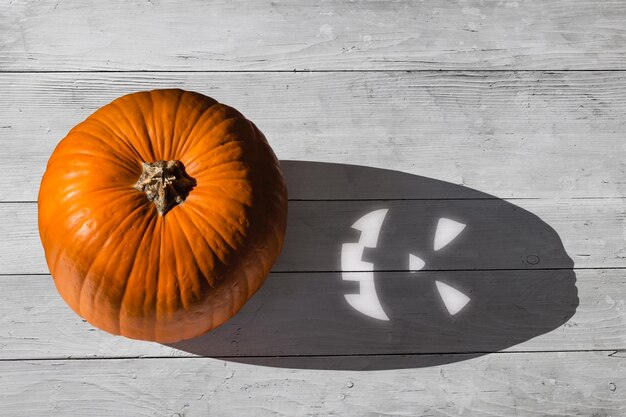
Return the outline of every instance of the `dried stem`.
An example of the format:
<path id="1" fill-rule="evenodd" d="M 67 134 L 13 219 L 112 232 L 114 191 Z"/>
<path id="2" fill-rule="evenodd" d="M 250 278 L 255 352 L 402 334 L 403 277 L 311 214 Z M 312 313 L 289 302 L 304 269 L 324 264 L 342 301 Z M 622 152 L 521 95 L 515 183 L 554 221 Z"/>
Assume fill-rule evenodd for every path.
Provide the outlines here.
<path id="1" fill-rule="evenodd" d="M 196 183 L 195 179 L 186 174 L 183 164 L 179 161 L 175 160 L 164 161 L 165 160 L 142 164 L 142 173 L 134 188 L 145 193 L 148 199 L 154 203 L 160 216 L 163 216 L 178 204 L 182 204 L 191 190 L 195 187 Z"/>

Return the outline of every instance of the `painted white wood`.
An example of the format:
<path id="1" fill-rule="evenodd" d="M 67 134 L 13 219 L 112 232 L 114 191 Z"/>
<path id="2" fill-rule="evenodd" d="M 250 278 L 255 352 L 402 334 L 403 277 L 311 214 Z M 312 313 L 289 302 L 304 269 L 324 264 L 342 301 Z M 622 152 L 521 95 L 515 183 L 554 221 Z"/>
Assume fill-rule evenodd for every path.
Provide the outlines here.
<path id="1" fill-rule="evenodd" d="M 187 1 L 183 3 L 152 0 L 143 2 L 46 0 L 37 2 L 11 1 L 2 3 L 0 14 L 2 33 L 0 55 L 0 70 L 221 70 L 366 69 L 623 69 L 626 56 L 623 22 L 626 18 L 626 7 L 622 1 L 573 1 L 547 0 L 487 2 L 477 0 L 444 2 L 435 0 L 382 2 L 337 0 L 320 2 L 300 1 Z"/>
<path id="2" fill-rule="evenodd" d="M 501 200 L 407 201 L 290 201 L 288 227 L 282 254 L 272 271 L 336 271 L 341 269 L 341 245 L 354 241 L 358 233 L 349 227 L 353 222 L 372 208 L 389 207 L 399 214 L 395 220 L 390 214 L 389 224 L 382 229 L 385 246 L 379 251 L 370 251 L 365 255 L 376 257 L 376 270 L 409 270 L 409 252 L 420 247 L 428 256 L 426 269 L 493 269 L 572 268 L 572 259 L 577 268 L 626 267 L 626 245 L 623 234 L 626 223 L 624 199 L 583 199 L 547 200 L 512 200 L 509 204 Z M 0 274 L 19 274 L 48 273 L 37 227 L 37 207 L 35 203 L 0 203 Z M 431 253 L 435 225 L 419 214 L 431 216 L 451 210 L 460 213 L 474 222 L 464 238 L 462 234 L 456 242 L 440 254 Z"/>
<path id="3" fill-rule="evenodd" d="M 626 126 L 626 77 L 620 72 L 518 73 L 514 72 L 442 73 L 259 73 L 9 74 L 0 74 L 0 144 L 0 185 L 2 201 L 35 201 L 46 162 L 59 140 L 75 125 L 101 106 L 126 93 L 154 88 L 177 87 L 202 92 L 237 108 L 257 124 L 266 135 L 280 159 L 319 161 L 384 168 L 459 184 L 500 197 L 546 198 L 563 197 L 626 197 L 623 136 Z M 297 181 L 290 184 L 290 197 L 295 198 L 407 198 L 406 191 L 377 187 L 351 195 L 343 192 L 352 178 L 335 177 L 339 188 L 306 176 L 298 177 L 299 169 L 291 170 Z M 428 196 L 432 198 L 459 198 L 458 191 Z"/>
<path id="4" fill-rule="evenodd" d="M 0 413 L 15 417 L 47 416 L 81 417 L 109 415 L 124 416 L 233 416 L 443 416 L 620 416 L 626 414 L 626 397 L 621 393 L 626 383 L 626 363 L 622 353 L 598 352 L 574 353 L 496 354 L 440 367 L 370 372 L 317 371 L 264 367 L 198 358 L 124 360 L 46 361 L 20 361 L 0 362 L 2 389 L 0 393 Z M 300 363 L 341 361 L 342 358 L 302 359 Z M 381 357 L 364 357 L 363 369 Z"/>
<path id="5" fill-rule="evenodd" d="M 576 273 L 576 285 L 579 304 L 573 317 L 562 321 L 557 317 L 574 311 L 563 305 L 568 297 L 564 272 L 556 271 L 546 275 L 536 271 L 505 271 L 491 274 L 462 272 L 446 273 L 442 272 L 408 277 L 395 273 L 378 273 L 376 281 L 391 318 L 389 323 L 378 324 L 352 310 L 343 299 L 344 286 L 339 275 L 326 273 L 302 274 L 272 274 L 262 288 L 242 310 L 222 327 L 197 339 L 167 346 L 111 335 L 91 326 L 67 307 L 57 292 L 50 276 L 0 276 L 0 359 L 88 358 L 176 356 L 209 356 L 238 357 L 244 361 L 252 361 L 251 356 L 385 354 L 442 352 L 551 351 L 626 349 L 626 280 L 622 270 L 583 270 Z M 495 289 L 471 292 L 472 300 L 453 320 L 466 320 L 463 316 L 481 303 L 492 305 L 478 321 L 467 320 L 464 331 L 457 330 L 450 321 L 447 333 L 445 322 L 433 320 L 436 316 L 446 314 L 434 287 L 437 278 L 464 290 L 470 280 L 484 280 Z M 399 292 L 414 289 L 407 281 L 416 279 L 431 281 L 422 287 L 429 291 L 426 297 L 414 293 L 403 297 Z M 432 320 L 432 327 L 419 336 L 406 324 L 420 320 Z M 462 344 L 455 342 L 466 332 L 478 335 Z M 428 311 L 425 301 L 433 301 L 439 311 Z M 393 304 L 403 303 L 408 312 L 403 315 Z M 519 294 L 512 296 L 502 289 L 504 285 Z M 528 326 L 527 330 L 513 328 L 513 324 Z M 530 311 L 527 320 L 518 308 Z M 424 304 L 414 309 L 408 302 Z"/>
<path id="6" fill-rule="evenodd" d="M 291 2 L 269 1 L 165 2 L 11 0 L 0 5 L 0 202 L 0 228 L 0 416 L 274 416 L 278 415 L 395 416 L 625 416 L 626 324 L 624 273 L 624 243 L 626 70 L 626 4 L 621 1 L 503 1 Z M 73 125 L 117 96 L 136 90 L 176 87 L 203 92 L 239 109 L 261 128 L 282 160 L 320 161 L 283 163 L 290 191 L 290 226 L 284 253 L 274 271 L 333 271 L 349 222 L 374 206 L 402 214 L 393 229 L 383 225 L 374 281 L 391 327 L 379 327 L 345 303 L 344 294 L 356 289 L 337 272 L 273 273 L 257 295 L 228 323 L 207 336 L 170 346 L 130 340 L 96 330 L 65 307 L 48 275 L 10 275 L 48 273 L 37 236 L 35 203 L 40 178 L 52 149 Z M 408 212 L 432 215 L 452 209 L 474 220 L 438 257 L 388 243 L 393 232 L 426 223 L 412 220 Z M 471 300 L 449 322 L 435 282 L 451 286 Z M 426 262 L 416 273 L 379 271 L 412 254 Z M 464 244 L 477 223 L 485 234 L 474 255 Z M 503 204 L 501 197 L 540 217 L 489 209 Z M 432 244 L 433 229 L 414 241 Z M 479 311 L 479 320 L 462 321 Z M 467 271 L 478 268 L 511 270 Z M 226 357 L 226 361 L 196 356 Z M 428 323 L 429 331 L 415 332 Z"/>

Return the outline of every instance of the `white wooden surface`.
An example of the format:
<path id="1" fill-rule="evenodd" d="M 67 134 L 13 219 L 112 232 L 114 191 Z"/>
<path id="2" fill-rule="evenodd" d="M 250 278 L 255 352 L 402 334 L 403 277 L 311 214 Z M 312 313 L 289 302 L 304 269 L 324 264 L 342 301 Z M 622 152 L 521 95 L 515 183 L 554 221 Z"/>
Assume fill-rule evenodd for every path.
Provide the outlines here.
<path id="1" fill-rule="evenodd" d="M 621 72 L 418 72 L 388 71 L 384 72 L 276 73 L 142 73 L 0 74 L 1 142 L 4 148 L 0 156 L 0 201 L 34 201 L 45 164 L 56 143 L 73 126 L 101 106 L 126 92 L 167 87 L 178 87 L 201 92 L 239 109 L 264 131 L 280 159 L 346 163 L 392 169 L 464 185 L 503 198 L 623 197 L 626 191 L 622 150 L 626 125 L 626 75 Z M 332 185 L 320 189 L 290 186 L 290 198 L 346 198 L 344 194 L 332 194 Z M 363 198 L 407 198 L 405 194 L 381 195 L 384 190 L 374 188 L 368 195 L 352 196 Z"/>
<path id="2" fill-rule="evenodd" d="M 1 362 L 0 368 L 3 378 L 3 408 L 9 416 L 58 415 L 102 416 L 114 414 L 121 416 L 276 416 L 310 415 L 339 416 L 447 416 L 460 415 L 621 416 L 626 405 L 626 399 L 620 391 L 626 382 L 625 357 L 611 352 L 589 352 L 585 353 L 538 353 L 502 354 L 465 361 L 444 367 L 426 368 L 421 370 L 365 371 L 342 372 L 301 370 L 245 365 L 214 359 L 197 358 L 121 360 L 27 361 Z M 302 358 L 302 364 L 316 359 Z M 364 364 L 378 360 L 366 358 Z M 342 358 L 327 358 L 339 362 Z"/>
<path id="3" fill-rule="evenodd" d="M 15 71 L 112 70 L 275 70 L 312 69 L 318 70 L 429 69 L 624 69 L 626 37 L 623 24 L 626 12 L 620 0 L 594 2 L 571 0 L 517 1 L 419 1 L 403 0 L 391 2 L 334 0 L 315 2 L 300 0 L 290 2 L 273 0 L 231 2 L 226 0 L 171 2 L 156 0 L 133 2 L 122 0 L 107 1 L 105 5 L 95 0 L 58 1 L 48 0 L 34 2 L 7 0 L 0 14 L 3 46 L 0 57 L 3 69 Z"/>
<path id="4" fill-rule="evenodd" d="M 626 227 L 626 210 L 623 199 L 567 199 L 511 200 L 512 203 L 537 215 L 557 231 L 564 243 L 568 257 L 574 260 L 578 268 L 626 268 L 626 246 L 624 242 L 624 231 Z M 338 270 L 337 266 L 327 260 L 327 252 L 322 249 L 316 251 L 315 247 L 326 248 L 336 243 L 334 234 L 340 226 L 348 229 L 361 211 L 365 213 L 371 204 L 360 201 L 290 201 L 289 226 L 282 255 L 272 269 L 277 272 L 300 271 L 319 271 Z M 3 259 L 3 274 L 43 274 L 48 272 L 37 231 L 37 203 L 0 203 L 0 235 L 4 236 L 0 243 L 0 255 Z M 522 266 L 516 257 L 485 257 L 478 259 L 452 259 L 440 268 L 445 269 L 516 269 Z M 376 202 L 374 206 L 394 207 L 408 211 L 431 207 L 443 209 L 451 204 L 443 200 L 418 201 L 406 201 Z M 485 210 L 499 202 L 469 201 L 455 204 L 465 210 Z M 566 268 L 571 261 L 567 257 L 546 259 L 537 267 Z M 491 221 L 494 229 L 506 222 L 508 213 L 498 213 L 503 217 L 488 218 L 485 222 Z M 519 224 L 510 230 L 510 234 L 521 233 L 526 224 Z M 409 228 L 412 219 L 406 216 L 400 220 Z M 356 213 L 346 219 L 336 214 L 341 212 Z M 506 245 L 506 235 L 498 235 L 499 243 Z M 533 254 L 533 247 L 528 247 L 522 255 Z M 339 255 L 339 247 L 335 252 Z"/>
<path id="5" fill-rule="evenodd" d="M 626 251 L 625 188 L 626 166 L 626 3 L 619 1 L 337 1 L 142 2 L 26 1 L 9 0 L 0 4 L 0 367 L 0 416 L 243 416 L 247 415 L 434 416 L 626 416 Z M 116 337 L 93 328 L 71 312 L 54 290 L 37 236 L 35 203 L 41 174 L 52 149 L 67 131 L 97 108 L 123 93 L 160 87 L 178 87 L 202 92 L 236 107 L 259 125 L 282 160 L 319 161 L 322 165 L 284 162 L 291 202 L 286 248 L 264 287 L 241 312 L 220 329 L 195 341 L 166 346 Z M 335 253 L 351 218 L 374 207 L 391 207 L 403 213 L 396 227 L 398 231 L 422 224 L 408 215 L 454 210 L 480 222 L 486 234 L 479 246 L 494 253 L 467 248 L 429 267 L 428 279 L 449 279 L 461 283 L 482 282 L 491 314 L 460 329 L 438 323 L 422 335 L 379 327 L 370 341 L 361 317 L 333 301 L 344 297 Z M 384 259 L 376 278 L 408 308 L 411 298 L 403 297 L 405 268 L 387 268 Z M 435 319 L 436 312 L 407 310 L 403 323 L 423 324 Z M 529 315 L 517 328 L 506 322 L 513 304 Z M 501 285 L 508 282 L 518 299 L 511 298 Z"/>
<path id="6" fill-rule="evenodd" d="M 212 335 L 203 339 L 203 354 L 208 356 L 244 358 L 250 356 L 275 356 L 373 354 L 428 353 L 451 352 L 454 345 L 450 340 L 437 341 L 436 350 L 426 349 L 410 339 L 389 344 L 382 340 L 371 340 L 365 345 L 346 327 L 342 333 L 330 331 L 328 340 L 316 340 L 324 330 L 324 324 L 309 324 L 309 330 L 301 330 L 303 320 L 299 316 L 283 314 L 286 309 L 297 311 L 298 307 L 293 305 L 308 297 L 314 298 L 312 304 L 320 306 L 320 317 L 324 311 L 324 300 L 333 296 L 333 289 L 318 290 L 315 281 L 327 282 L 338 278 L 331 273 L 300 274 L 272 274 L 259 294 L 235 317 Z M 73 313 L 58 296 L 49 275 L 38 276 L 11 275 L 3 277 L 3 291 L 0 295 L 0 326 L 7 335 L 0 350 L 0 359 L 43 359 L 88 358 L 168 357 L 194 356 L 189 352 L 158 344 L 134 341 L 109 335 L 94 328 Z M 508 352 L 524 352 L 626 349 L 626 322 L 624 315 L 626 292 L 626 278 L 621 270 L 610 269 L 606 270 L 583 270 L 576 276 L 580 304 L 575 315 L 559 328 L 519 345 L 509 347 Z M 497 338 L 506 338 L 505 334 L 497 333 L 477 346 L 484 352 Z M 534 283 L 535 271 L 524 271 L 517 278 Z M 498 273 L 499 278 L 511 279 L 515 274 L 510 271 Z M 382 273 L 379 279 L 394 279 L 394 273 Z M 330 313 L 339 315 L 341 311 L 334 310 Z M 24 287 L 31 289 L 27 295 L 24 291 Z M 529 286 L 527 295 L 533 290 Z M 268 334 L 260 338 L 259 333 Z"/>

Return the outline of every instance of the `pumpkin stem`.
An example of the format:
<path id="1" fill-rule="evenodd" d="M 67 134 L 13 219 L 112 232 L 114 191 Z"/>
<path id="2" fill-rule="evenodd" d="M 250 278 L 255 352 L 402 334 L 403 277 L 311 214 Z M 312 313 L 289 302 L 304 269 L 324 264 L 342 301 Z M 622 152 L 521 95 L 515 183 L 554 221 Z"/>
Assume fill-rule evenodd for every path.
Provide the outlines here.
<path id="1" fill-rule="evenodd" d="M 163 216 L 177 204 L 182 204 L 189 193 L 196 185 L 196 181 L 185 172 L 183 164 L 180 161 L 174 160 L 165 161 L 162 160 L 150 163 L 142 163 L 142 173 L 134 188 L 145 193 L 149 201 L 152 201 L 155 205 L 159 214 Z"/>

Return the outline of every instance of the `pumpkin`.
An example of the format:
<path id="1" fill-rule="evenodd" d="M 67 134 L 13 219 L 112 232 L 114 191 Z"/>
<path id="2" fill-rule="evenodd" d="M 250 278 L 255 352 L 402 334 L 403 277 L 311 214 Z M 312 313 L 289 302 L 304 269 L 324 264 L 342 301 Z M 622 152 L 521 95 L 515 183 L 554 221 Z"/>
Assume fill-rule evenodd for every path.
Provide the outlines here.
<path id="1" fill-rule="evenodd" d="M 41 182 L 38 199 L 38 227 L 48 266 L 58 291 L 68 305 L 91 324 L 112 334 L 165 343 L 198 336 L 222 324 L 237 312 L 262 284 L 281 250 L 285 234 L 287 210 L 287 191 L 278 161 L 264 136 L 255 125 L 236 110 L 202 94 L 175 89 L 164 89 L 125 95 L 99 109 L 71 130 L 52 153 Z"/>

